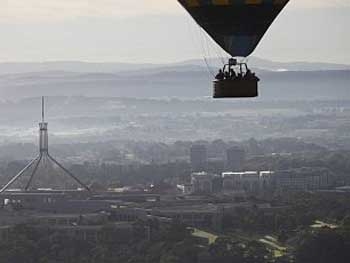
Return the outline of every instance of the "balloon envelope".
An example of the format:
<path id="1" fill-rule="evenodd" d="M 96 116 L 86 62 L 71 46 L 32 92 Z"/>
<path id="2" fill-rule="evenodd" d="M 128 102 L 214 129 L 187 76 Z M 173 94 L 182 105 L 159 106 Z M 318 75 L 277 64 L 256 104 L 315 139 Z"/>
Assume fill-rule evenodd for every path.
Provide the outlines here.
<path id="1" fill-rule="evenodd" d="M 201 27 L 227 52 L 234 57 L 244 57 L 248 56 L 253 52 L 264 35 L 275 19 L 290 0 L 177 0 L 190 14 Z"/>

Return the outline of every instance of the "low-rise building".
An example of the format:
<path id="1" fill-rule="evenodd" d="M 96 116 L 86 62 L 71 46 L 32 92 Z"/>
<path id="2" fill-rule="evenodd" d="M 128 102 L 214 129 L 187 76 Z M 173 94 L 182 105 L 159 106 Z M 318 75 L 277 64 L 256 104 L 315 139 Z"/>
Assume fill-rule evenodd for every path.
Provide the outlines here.
<path id="1" fill-rule="evenodd" d="M 195 193 L 209 194 L 213 192 L 213 180 L 215 177 L 215 175 L 210 173 L 204 172 L 199 172 L 195 173 L 192 173 L 191 176 L 192 192 Z"/>
<path id="2" fill-rule="evenodd" d="M 275 183 L 277 190 L 295 190 L 300 191 L 317 190 L 328 189 L 333 186 L 332 174 L 329 169 L 323 168 L 312 168 L 306 167 L 304 168 L 296 169 L 280 171 L 276 171 Z"/>
<path id="3" fill-rule="evenodd" d="M 164 217 L 172 219 L 173 221 L 177 221 L 185 224 L 192 227 L 201 228 L 209 228 L 220 229 L 222 222 L 223 210 L 220 206 L 209 204 L 204 204 L 200 205 L 187 206 L 161 207 L 152 209 L 151 213 L 153 216 Z"/>
<path id="4" fill-rule="evenodd" d="M 267 189 L 271 187 L 273 183 L 274 173 L 271 171 L 260 171 L 262 172 L 254 171 L 247 171 L 243 172 L 226 172 L 222 174 L 223 180 L 223 190 L 226 192 L 238 191 L 253 192 L 259 191 L 265 189 Z"/>
<path id="5" fill-rule="evenodd" d="M 191 183 L 186 183 L 188 184 L 181 184 L 177 185 L 177 187 L 179 190 L 180 191 L 184 194 L 187 195 L 192 193 L 193 191 L 193 187 Z"/>
<path id="6" fill-rule="evenodd" d="M 51 232 L 56 231 L 63 235 L 64 235 L 80 240 L 94 242 L 105 239 L 107 235 L 112 235 L 118 239 L 121 243 L 130 241 L 133 237 L 133 224 L 126 222 L 119 222 L 117 223 L 112 223 L 104 225 L 62 225 L 50 226 L 46 229 Z M 38 226 L 42 232 L 45 230 L 43 226 Z"/>

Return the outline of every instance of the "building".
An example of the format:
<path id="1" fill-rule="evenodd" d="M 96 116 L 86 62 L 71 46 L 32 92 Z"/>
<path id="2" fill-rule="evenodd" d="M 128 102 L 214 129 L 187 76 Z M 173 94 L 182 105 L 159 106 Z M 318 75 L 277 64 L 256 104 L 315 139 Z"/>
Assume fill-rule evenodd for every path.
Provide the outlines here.
<path id="1" fill-rule="evenodd" d="M 62 235 L 73 238 L 77 240 L 87 241 L 92 242 L 97 242 L 105 239 L 109 236 L 113 236 L 118 242 L 122 243 L 126 243 L 131 241 L 134 236 L 134 227 L 132 223 L 126 222 L 111 222 L 103 224 L 80 224 L 76 222 L 75 217 L 70 217 L 68 218 L 64 217 L 51 215 L 50 218 L 45 218 L 41 219 L 40 223 L 31 222 L 27 222 L 31 228 L 41 234 L 45 234 L 49 235 L 55 232 L 59 233 Z M 6 226 L 0 226 L 0 241 L 7 241 L 13 238 L 15 225 L 10 225 Z"/>
<path id="2" fill-rule="evenodd" d="M 104 211 L 100 212 L 83 214 L 77 211 L 70 213 L 53 213 L 23 210 L 16 210 L 0 209 L 0 241 L 5 241 L 12 238 L 14 228 L 19 225 L 24 224 L 41 234 L 45 234 L 50 235 L 55 232 L 80 240 L 95 242 L 103 239 L 107 236 L 112 237 L 119 242 L 128 242 L 135 236 L 135 222 L 141 220 L 147 222 L 150 217 L 145 209 L 129 208 L 111 208 L 108 212 Z M 144 238 L 149 239 L 147 225 L 144 228 Z"/>
<path id="3" fill-rule="evenodd" d="M 229 172 L 223 173 L 223 187 L 224 191 L 243 191 L 250 192 L 254 190 L 258 190 L 259 188 L 260 182 L 259 173 L 255 171 L 256 172 Z"/>
<path id="4" fill-rule="evenodd" d="M 270 171 L 260 171 L 262 172 L 254 171 L 246 171 L 244 172 L 227 172 L 222 174 L 223 180 L 223 190 L 226 192 L 238 192 L 242 191 L 247 192 L 255 192 L 272 188 L 274 183 L 274 172 Z"/>
<path id="5" fill-rule="evenodd" d="M 48 227 L 65 226 L 91 225 L 103 225 L 107 224 L 109 220 L 107 214 L 105 213 L 78 214 L 51 214 L 53 213 L 47 214 L 43 214 L 34 214 L 27 218 L 27 223 L 33 225 L 39 225 Z"/>
<path id="6" fill-rule="evenodd" d="M 199 228 L 212 228 L 217 230 L 221 229 L 222 224 L 223 210 L 220 206 L 209 204 L 202 204 L 200 205 L 177 206 L 171 207 L 161 207 L 152 209 L 152 215 L 154 216 L 170 218 L 174 221 L 180 222 L 189 226 Z"/>
<path id="7" fill-rule="evenodd" d="M 260 188 L 263 190 L 273 190 L 275 182 L 275 172 L 273 171 L 260 171 Z"/>
<path id="8" fill-rule="evenodd" d="M 111 200 L 101 200 L 93 199 L 93 197 L 88 198 L 86 191 L 58 192 L 50 191 L 48 192 L 6 192 L 0 195 L 0 203 L 5 208 L 9 208 L 11 207 L 18 210 L 34 211 L 48 213 L 92 213 L 100 211 L 107 211 L 118 202 L 117 201 Z"/>
<path id="9" fill-rule="evenodd" d="M 258 171 L 234 172 L 227 172 L 222 174 L 223 180 L 223 190 L 226 192 L 237 192 L 242 191 L 246 192 L 269 191 L 278 191 L 289 190 L 298 191 L 321 190 L 328 189 L 333 186 L 333 176 L 329 169 L 323 168 L 299 168 L 301 169 L 283 170 L 274 172 L 272 171 L 264 171 L 256 172 Z"/>
<path id="10" fill-rule="evenodd" d="M 333 186 L 333 177 L 329 169 L 323 168 L 306 167 L 304 168 L 297 169 L 278 171 L 276 172 L 275 183 L 277 190 L 294 190 L 298 191 L 319 190 L 323 190 L 328 189 Z"/>
<path id="11" fill-rule="evenodd" d="M 121 207 L 119 208 L 118 208 L 111 210 L 110 215 L 110 217 L 113 221 L 118 222 L 133 222 L 141 220 L 146 220 L 148 217 L 147 211 L 145 209 L 139 208 L 135 208 Z"/>
<path id="12" fill-rule="evenodd" d="M 220 176 L 212 173 L 206 172 L 196 172 L 191 174 L 191 184 L 178 186 L 184 194 L 209 194 L 223 192 L 255 192 L 265 190 L 272 190 L 275 185 L 275 179 L 274 172 L 270 171 L 245 171 L 243 172 L 225 172 Z"/>
<path id="13" fill-rule="evenodd" d="M 239 171 L 243 170 L 245 163 L 246 153 L 245 155 L 245 150 L 241 148 L 236 146 L 237 147 L 232 147 L 227 150 L 226 153 L 226 170 L 231 171 Z"/>
<path id="14" fill-rule="evenodd" d="M 177 185 L 177 187 L 183 194 L 188 195 L 186 194 L 191 194 L 193 191 L 193 187 L 191 183 L 187 183 L 185 184 L 181 184 Z"/>
<path id="15" fill-rule="evenodd" d="M 191 176 L 192 192 L 194 193 L 209 194 L 213 192 L 213 181 L 215 177 L 215 175 L 210 173 L 204 172 L 199 172 L 195 173 L 192 173 Z"/>
<path id="16" fill-rule="evenodd" d="M 106 236 L 110 236 L 117 237 L 118 242 L 122 243 L 126 243 L 131 241 L 134 234 L 133 225 L 127 222 L 119 222 L 121 223 L 116 223 L 105 225 L 90 225 L 68 226 L 51 226 L 47 229 L 49 232 L 56 231 L 65 236 L 68 236 L 77 240 L 87 241 L 92 242 L 97 242 L 106 239 Z M 40 231 L 46 230 L 42 226 L 38 227 Z"/>
<path id="17" fill-rule="evenodd" d="M 202 145 L 193 145 L 190 150 L 190 157 L 191 167 L 193 172 L 199 172 L 206 171 L 207 169 L 208 163 L 207 150 L 206 146 Z"/>

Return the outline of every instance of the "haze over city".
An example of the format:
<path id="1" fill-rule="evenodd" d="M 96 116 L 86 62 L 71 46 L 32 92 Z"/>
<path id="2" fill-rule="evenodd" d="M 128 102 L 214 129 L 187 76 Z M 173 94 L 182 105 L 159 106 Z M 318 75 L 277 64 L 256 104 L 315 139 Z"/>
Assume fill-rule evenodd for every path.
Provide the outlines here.
<path id="1" fill-rule="evenodd" d="M 0 0 L 0 263 L 350 263 L 350 0 L 37 0 Z"/>

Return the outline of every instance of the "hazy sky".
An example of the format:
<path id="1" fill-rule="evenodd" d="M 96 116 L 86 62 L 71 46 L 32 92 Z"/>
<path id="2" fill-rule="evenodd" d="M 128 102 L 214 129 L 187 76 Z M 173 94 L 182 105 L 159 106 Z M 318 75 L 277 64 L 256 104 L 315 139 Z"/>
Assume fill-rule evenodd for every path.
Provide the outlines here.
<path id="1" fill-rule="evenodd" d="M 0 13 L 1 17 L 12 22 L 27 20 L 43 19 L 48 20 L 59 19 L 63 19 L 80 16 L 133 16 L 143 14 L 149 14 L 180 13 L 182 10 L 176 0 L 138 0 L 134 1 L 126 0 L 0 0 L 1 6 Z M 340 6 L 349 5 L 349 0 L 292 0 L 289 4 L 291 8 L 306 8 Z"/>
<path id="2" fill-rule="evenodd" d="M 0 61 L 36 61 L 59 60 L 108 61 L 123 62 L 170 62 L 213 55 L 203 47 L 203 40 L 206 46 L 208 41 L 199 31 L 195 24 L 175 0 L 21 0 L 0 0 Z M 350 7 L 350 0 L 292 0 L 278 19 L 253 55 L 261 57 L 284 61 L 291 60 L 329 61 L 343 63 L 350 62 L 349 48 L 350 44 L 348 25 L 350 21 L 344 10 Z M 217 50 L 214 44 L 209 43 L 209 50 Z M 323 23 L 321 30 L 319 23 Z"/>

